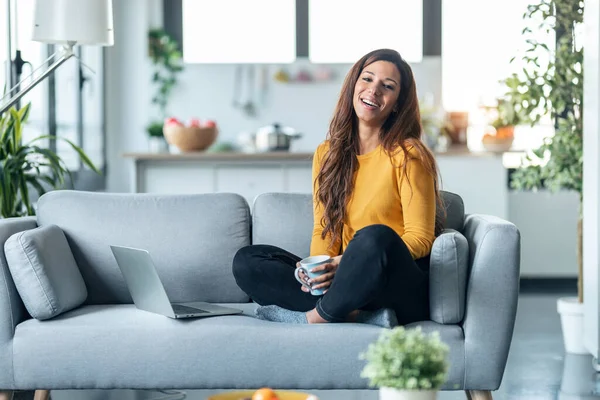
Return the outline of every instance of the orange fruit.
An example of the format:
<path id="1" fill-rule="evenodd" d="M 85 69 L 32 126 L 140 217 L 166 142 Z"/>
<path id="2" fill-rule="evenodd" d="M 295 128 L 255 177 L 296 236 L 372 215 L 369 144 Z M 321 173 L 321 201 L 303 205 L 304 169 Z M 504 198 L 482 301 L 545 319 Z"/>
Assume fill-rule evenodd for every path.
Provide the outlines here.
<path id="1" fill-rule="evenodd" d="M 268 388 L 261 388 L 256 391 L 252 396 L 252 400 L 278 400 L 278 398 L 276 394 L 272 389 Z"/>

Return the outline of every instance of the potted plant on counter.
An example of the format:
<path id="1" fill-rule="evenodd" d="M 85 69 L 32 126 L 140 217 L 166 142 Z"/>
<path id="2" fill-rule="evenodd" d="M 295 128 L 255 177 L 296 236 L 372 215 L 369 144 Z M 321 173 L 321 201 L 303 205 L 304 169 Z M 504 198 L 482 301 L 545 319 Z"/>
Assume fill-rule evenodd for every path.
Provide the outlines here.
<path id="1" fill-rule="evenodd" d="M 148 34 L 148 52 L 153 65 L 152 83 L 155 87 L 155 93 L 152 99 L 152 104 L 158 107 L 159 113 L 159 117 L 150 122 L 146 129 L 149 139 L 150 152 L 163 152 L 168 150 L 168 146 L 163 135 L 163 126 L 164 122 L 167 117 L 167 108 L 170 96 L 177 83 L 177 76 L 183 69 L 181 52 L 179 49 L 179 45 L 167 32 L 162 29 L 151 29 Z"/>
<path id="2" fill-rule="evenodd" d="M 583 274 L 582 249 L 582 221 L 581 206 L 583 182 L 583 62 L 584 54 L 583 43 L 577 39 L 577 28 L 583 25 L 584 2 L 579 0 L 540 0 L 538 4 L 528 6 L 525 17 L 530 23 L 523 32 L 524 36 L 535 30 L 544 29 L 556 33 L 556 49 L 544 43 L 528 39 L 529 48 L 522 59 L 526 65 L 522 74 L 512 76 L 514 82 L 508 95 L 523 105 L 533 125 L 537 124 L 544 115 L 550 115 L 555 129 L 555 136 L 546 138 L 541 146 L 524 159 L 522 168 L 516 170 L 511 179 L 512 188 L 520 190 L 536 190 L 541 187 L 552 191 L 565 190 L 578 192 L 580 200 L 580 215 L 578 223 L 578 250 L 573 249 L 574 258 L 577 253 L 578 269 L 578 298 L 562 298 L 558 300 L 558 310 L 561 315 L 566 352 L 584 354 L 589 353 L 583 345 Z"/>
<path id="3" fill-rule="evenodd" d="M 164 137 L 163 132 L 163 122 L 156 121 L 151 123 L 145 128 L 149 138 L 149 151 L 153 153 L 157 153 L 166 152 L 168 149 L 168 145 Z"/>
<path id="4" fill-rule="evenodd" d="M 514 132 L 516 126 L 526 121 L 526 117 L 522 117 L 522 109 L 520 104 L 516 102 L 510 97 L 497 99 L 497 106 L 493 108 L 494 114 L 490 129 L 493 132 L 486 132 L 482 139 L 482 144 L 486 150 L 496 152 L 504 152 L 510 150 L 514 140 Z"/>
<path id="5" fill-rule="evenodd" d="M 393 329 L 383 330 L 376 342 L 370 344 L 367 350 L 360 354 L 360 358 L 368 361 L 360 376 L 369 379 L 371 386 L 379 388 L 379 400 L 435 400 L 439 389 L 447 378 L 448 365 L 447 356 L 449 347 L 440 340 L 438 332 L 426 334 L 418 327 L 410 330 L 400 326 Z"/>

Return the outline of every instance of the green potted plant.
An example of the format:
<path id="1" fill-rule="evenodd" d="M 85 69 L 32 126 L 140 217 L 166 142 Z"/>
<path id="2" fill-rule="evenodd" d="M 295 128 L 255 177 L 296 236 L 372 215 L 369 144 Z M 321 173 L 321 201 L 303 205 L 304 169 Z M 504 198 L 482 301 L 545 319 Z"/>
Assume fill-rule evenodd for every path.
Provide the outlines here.
<path id="1" fill-rule="evenodd" d="M 504 138 L 514 138 L 514 128 L 518 125 L 524 122 L 527 119 L 521 115 L 522 111 L 522 107 L 520 103 L 516 103 L 509 97 L 507 98 L 498 98 L 497 101 L 498 104 L 496 108 L 497 115 L 491 124 L 496 130 L 496 136 Z"/>
<path id="2" fill-rule="evenodd" d="M 165 30 L 158 28 L 150 30 L 148 34 L 148 53 L 153 66 L 152 83 L 155 87 L 155 92 L 152 98 L 152 104 L 158 107 L 159 113 L 159 118 L 151 121 L 146 128 L 149 139 L 151 151 L 164 151 L 168 148 L 163 135 L 162 128 L 167 115 L 167 108 L 169 99 L 172 92 L 177 83 L 177 75 L 183 70 L 182 59 L 182 55 L 179 49 L 179 44 Z"/>
<path id="3" fill-rule="evenodd" d="M 501 152 L 509 151 L 512 146 L 514 139 L 514 132 L 516 126 L 523 123 L 527 119 L 522 114 L 523 111 L 521 105 L 509 96 L 496 99 L 497 105 L 493 107 L 488 107 L 488 113 L 492 114 L 488 117 L 491 119 L 490 128 L 484 135 L 482 139 L 482 144 L 487 151 Z"/>
<path id="4" fill-rule="evenodd" d="M 555 136 L 546 138 L 541 146 L 526 157 L 521 168 L 516 170 L 511 179 L 511 187 L 518 190 L 536 190 L 542 187 L 551 191 L 566 190 L 578 192 L 580 200 L 580 217 L 578 223 L 578 244 L 576 252 L 578 263 L 578 298 L 562 298 L 558 300 L 558 307 L 563 323 L 563 335 L 567 352 L 574 353 L 588 353 L 583 344 L 583 304 L 582 225 L 581 206 L 583 179 L 583 63 L 584 51 L 582 43 L 577 40 L 576 31 L 583 24 L 584 2 L 579 0 L 541 0 L 536 4 L 528 6 L 524 17 L 528 24 L 523 32 L 524 36 L 540 28 L 556 34 L 556 49 L 527 38 L 529 47 L 522 59 L 526 65 L 522 73 L 511 75 L 508 95 L 516 102 L 522 105 L 532 125 L 537 124 L 545 114 L 550 116 L 555 128 Z"/>
<path id="5" fill-rule="evenodd" d="M 14 107 L 0 117 L 0 213 L 2 218 L 17 217 L 36 214 L 30 199 L 30 189 L 35 189 L 40 196 L 48 190 L 63 187 L 67 176 L 72 183 L 71 173 L 61 158 L 53 151 L 38 144 L 42 140 L 50 138 L 67 142 L 78 154 L 84 164 L 97 173 L 101 174 L 82 149 L 67 139 L 48 135 L 43 135 L 35 138 L 27 143 L 22 143 L 22 131 L 29 115 L 30 103 L 18 110 Z"/>
<path id="6" fill-rule="evenodd" d="M 383 330 L 376 342 L 370 344 L 367 350 L 359 355 L 360 359 L 368 360 L 360 376 L 369 379 L 370 386 L 379 388 L 379 400 L 436 400 L 438 390 L 447 379 L 448 363 L 447 358 L 448 346 L 441 341 L 437 331 L 427 335 L 419 327 L 408 330 L 400 326 L 393 329 Z"/>

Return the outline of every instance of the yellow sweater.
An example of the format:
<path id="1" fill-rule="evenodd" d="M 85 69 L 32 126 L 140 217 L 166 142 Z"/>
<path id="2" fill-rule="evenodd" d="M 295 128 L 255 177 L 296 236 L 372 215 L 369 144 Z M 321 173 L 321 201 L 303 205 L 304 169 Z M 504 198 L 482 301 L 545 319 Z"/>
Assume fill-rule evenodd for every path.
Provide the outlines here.
<path id="1" fill-rule="evenodd" d="M 359 166 L 355 178 L 355 186 L 348 204 L 342 232 L 342 239 L 328 250 L 331 239 L 329 235 L 324 239 L 320 238 L 323 228 L 321 224 L 324 208 L 314 195 L 318 186 L 317 181 L 313 195 L 314 215 L 314 226 L 310 252 L 311 255 L 328 254 L 332 256 L 342 254 L 344 250 L 357 231 L 366 226 L 376 224 L 383 224 L 389 226 L 403 239 L 415 260 L 428 255 L 433 245 L 436 208 L 434 179 L 425 169 L 419 160 L 415 149 L 409 149 L 410 159 L 407 165 L 408 182 L 403 172 L 404 152 L 400 151 L 394 156 L 394 165 L 382 147 L 378 146 L 374 151 L 358 156 Z M 313 160 L 312 182 L 315 181 L 324 157 L 328 152 L 329 144 L 326 140 L 316 150 Z"/>

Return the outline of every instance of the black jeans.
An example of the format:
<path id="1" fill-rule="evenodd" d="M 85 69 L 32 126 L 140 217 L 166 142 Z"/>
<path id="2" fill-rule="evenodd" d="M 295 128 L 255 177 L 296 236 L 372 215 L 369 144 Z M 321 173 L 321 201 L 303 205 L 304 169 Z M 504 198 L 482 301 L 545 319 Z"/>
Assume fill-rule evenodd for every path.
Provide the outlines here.
<path id="1" fill-rule="evenodd" d="M 329 290 L 322 296 L 314 296 L 300 290 L 300 283 L 293 277 L 296 264 L 301 258 L 278 247 L 267 245 L 253 245 L 242 248 L 236 254 L 233 261 L 233 271 L 237 284 L 252 300 L 261 305 L 276 305 L 291 310 L 305 312 L 315 308 L 321 317 L 330 322 L 343 322 L 353 310 L 373 310 L 381 308 L 393 308 L 400 324 L 404 324 L 429 319 L 429 288 L 428 257 L 415 261 L 404 243 L 395 231 L 385 225 L 372 225 L 359 230 L 347 246 Z"/>

